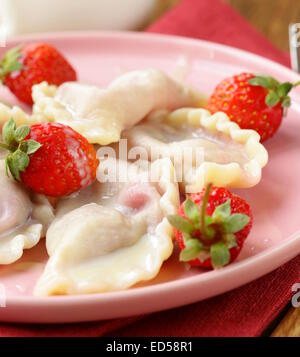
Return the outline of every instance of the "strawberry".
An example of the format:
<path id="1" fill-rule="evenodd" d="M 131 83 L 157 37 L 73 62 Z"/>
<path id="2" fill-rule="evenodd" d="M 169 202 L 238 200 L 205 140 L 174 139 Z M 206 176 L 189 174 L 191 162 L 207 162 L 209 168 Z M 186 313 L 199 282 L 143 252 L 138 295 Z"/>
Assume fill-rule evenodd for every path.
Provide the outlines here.
<path id="1" fill-rule="evenodd" d="M 174 228 L 175 237 L 181 250 L 180 255 L 180 261 L 187 262 L 191 265 L 206 268 L 220 268 L 234 261 L 238 256 L 251 229 L 253 220 L 251 210 L 249 204 L 243 199 L 224 188 L 214 187 L 208 184 L 207 188 L 198 193 L 192 194 L 185 200 L 180 207 L 177 215 L 168 216 L 168 220 Z"/>
<path id="2" fill-rule="evenodd" d="M 23 125 L 17 128 L 13 118 L 3 126 L 2 136 L 4 140 L 0 147 L 7 149 L 10 152 L 6 158 L 6 167 L 7 175 L 9 170 L 14 179 L 18 181 L 22 181 L 27 187 L 35 192 L 54 197 L 58 197 L 71 194 L 87 186 L 93 182 L 96 176 L 96 170 L 99 164 L 94 147 L 81 135 L 69 127 L 58 123 L 44 123 L 31 125 L 31 127 Z"/>
<path id="3" fill-rule="evenodd" d="M 32 86 L 46 80 L 50 84 L 59 85 L 67 81 L 76 81 L 76 72 L 59 51 L 50 45 L 42 43 L 31 43 L 21 46 L 15 47 L 6 52 L 0 63 L 0 79 L 11 91 L 19 100 L 29 104 L 33 103 L 31 94 Z"/>
<path id="4" fill-rule="evenodd" d="M 225 112 L 231 120 L 235 122 L 243 129 L 252 129 L 258 132 L 261 137 L 262 142 L 273 136 L 280 126 L 285 110 L 290 106 L 291 100 L 288 94 L 292 88 L 298 85 L 298 82 L 293 84 L 288 82 L 280 83 L 275 78 L 264 76 L 258 76 L 248 73 L 244 73 L 225 79 L 219 83 L 210 98 L 206 108 L 213 113 L 220 111 Z"/>

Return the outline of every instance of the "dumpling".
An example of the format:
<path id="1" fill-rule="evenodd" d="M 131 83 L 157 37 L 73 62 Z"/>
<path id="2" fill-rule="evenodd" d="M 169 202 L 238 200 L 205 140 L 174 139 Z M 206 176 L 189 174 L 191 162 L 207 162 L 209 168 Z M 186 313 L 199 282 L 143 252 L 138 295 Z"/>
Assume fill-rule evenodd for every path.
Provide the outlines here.
<path id="1" fill-rule="evenodd" d="M 15 120 L 17 126 L 24 125 L 31 125 L 43 119 L 35 117 L 34 117 L 26 113 L 20 108 L 17 106 L 10 107 L 0 102 L 0 133 L 1 133 L 3 125 L 12 118 Z"/>
<path id="2" fill-rule="evenodd" d="M 151 112 L 158 109 L 167 109 L 171 110 L 185 106 L 194 106 L 200 103 L 203 98 L 187 87 L 183 86 L 158 70 L 150 69 L 129 72 L 114 80 L 106 89 L 102 89 L 73 82 L 64 83 L 60 87 L 50 86 L 45 82 L 33 87 L 33 98 L 34 102 L 33 113 L 47 121 L 55 121 L 68 125 L 86 137 L 90 143 L 105 145 L 119 141 L 122 130 L 133 126 Z"/>
<path id="3" fill-rule="evenodd" d="M 45 235 L 45 231 L 47 227 L 54 218 L 53 210 L 46 197 L 35 195 L 31 199 L 29 194 L 23 187 L 6 176 L 4 162 L 2 159 L 0 162 L 0 248 L 0 264 L 9 264 L 14 262 L 22 256 L 23 250 L 31 248 L 37 244 L 41 237 Z"/>
<path id="4" fill-rule="evenodd" d="M 160 157 L 169 157 L 173 162 L 176 169 L 176 177 L 181 184 L 182 190 L 188 193 L 197 192 L 210 182 L 218 186 L 224 186 L 236 188 L 247 188 L 255 185 L 261 180 L 261 171 L 268 161 L 268 154 L 263 145 L 259 143 L 260 137 L 254 130 L 243 130 L 235 123 L 230 121 L 226 114 L 221 112 L 211 115 L 206 109 L 197 109 L 183 108 L 170 113 L 163 111 L 154 113 L 145 120 L 129 130 L 123 132 L 122 139 L 127 139 L 128 158 L 132 159 L 130 150 L 135 150 L 142 157 L 151 161 L 156 160 Z"/>
<path id="5" fill-rule="evenodd" d="M 58 203 L 56 210 L 56 217 L 46 233 L 46 247 L 50 257 L 45 269 L 34 290 L 34 294 L 40 296 L 60 294 L 75 294 L 92 293 L 125 289 L 140 281 L 152 279 L 157 275 L 163 262 L 172 254 L 173 247 L 172 238 L 172 229 L 165 216 L 176 212 L 179 205 L 179 197 L 174 168 L 169 159 L 160 160 L 152 164 L 149 172 L 158 178 L 157 182 L 148 181 L 149 173 L 133 164 L 129 169 L 130 174 L 125 181 L 111 182 L 102 178 L 109 178 L 104 171 L 108 168 L 121 167 L 122 173 L 127 163 L 108 159 L 108 166 L 102 159 L 97 176 L 101 182 L 96 182 L 75 196 L 66 198 Z"/>

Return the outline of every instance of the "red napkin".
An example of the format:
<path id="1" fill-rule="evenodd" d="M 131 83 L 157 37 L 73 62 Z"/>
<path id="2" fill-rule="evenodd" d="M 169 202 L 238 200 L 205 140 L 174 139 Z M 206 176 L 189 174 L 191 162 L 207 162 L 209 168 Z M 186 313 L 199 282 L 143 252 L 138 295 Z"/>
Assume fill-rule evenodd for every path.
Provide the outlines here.
<path id="1" fill-rule="evenodd" d="M 270 324 L 290 301 L 292 294 L 291 286 L 296 282 L 300 282 L 300 256 L 294 259 L 280 268 L 264 277 L 233 291 L 208 300 L 184 307 L 150 315 L 109 321 L 62 325 L 32 325 L 0 324 L 0 336 L 101 336 L 109 334 L 115 336 L 259 336 Z M 217 42 L 237 47 L 263 55 L 288 66 L 288 56 L 275 48 L 228 5 L 220 0 L 185 0 L 148 29 L 152 32 L 165 33 L 203 39 Z"/>
<path id="2" fill-rule="evenodd" d="M 148 31 L 152 32 L 197 38 L 240 48 L 266 57 L 285 65 L 289 65 L 289 56 L 277 49 L 229 5 L 225 1 L 219 0 L 183 0 L 173 9 L 149 28 Z"/>
<path id="3" fill-rule="evenodd" d="M 249 337 L 260 336 L 290 301 L 292 296 L 292 287 L 295 282 L 300 282 L 300 254 L 299 256 L 275 271 L 259 279 L 240 288 L 219 296 L 197 303 L 184 307 L 154 314 L 140 320 L 134 324 L 113 333 L 113 336 L 125 336 L 129 337 L 138 336 L 185 336 L 189 337 L 210 336 Z"/>

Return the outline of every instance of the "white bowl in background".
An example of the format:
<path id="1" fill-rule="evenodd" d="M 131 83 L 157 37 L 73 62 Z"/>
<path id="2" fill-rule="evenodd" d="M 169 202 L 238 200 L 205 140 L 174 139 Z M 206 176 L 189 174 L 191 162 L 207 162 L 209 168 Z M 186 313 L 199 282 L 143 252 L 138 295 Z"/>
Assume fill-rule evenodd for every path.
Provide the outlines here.
<path id="1" fill-rule="evenodd" d="M 155 7 L 156 0 L 0 0 L 0 22 L 5 29 L 7 36 L 38 32 L 84 30 L 132 30 L 137 28 L 145 22 Z"/>

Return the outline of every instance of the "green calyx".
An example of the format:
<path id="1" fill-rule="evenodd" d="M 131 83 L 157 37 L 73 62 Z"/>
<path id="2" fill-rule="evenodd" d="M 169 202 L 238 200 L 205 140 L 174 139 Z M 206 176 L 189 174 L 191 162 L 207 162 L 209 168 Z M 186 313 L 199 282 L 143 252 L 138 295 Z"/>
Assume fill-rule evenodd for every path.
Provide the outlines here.
<path id="1" fill-rule="evenodd" d="M 224 266 L 230 262 L 230 249 L 237 245 L 235 233 L 239 232 L 248 224 L 250 219 L 248 215 L 238 213 L 234 214 L 231 213 L 231 200 L 229 199 L 224 203 L 216 207 L 212 215 L 210 216 L 206 214 L 206 211 L 211 185 L 208 185 L 204 195 L 201 207 L 197 205 L 189 198 L 186 199 L 184 206 L 184 213 L 185 217 L 178 215 L 171 215 L 167 217 L 170 224 L 179 231 L 182 232 L 185 248 L 181 251 L 179 259 L 185 262 L 196 259 L 203 261 L 210 257 L 214 268 L 219 268 Z"/>
<path id="2" fill-rule="evenodd" d="M 6 174 L 10 172 L 13 178 L 17 181 L 21 181 L 20 172 L 24 172 L 28 166 L 30 162 L 29 155 L 35 153 L 42 145 L 36 141 L 30 139 L 24 140 L 30 132 L 30 127 L 25 125 L 21 126 L 17 128 L 15 122 L 12 117 L 3 127 L 2 132 L 2 137 L 5 143 L 0 143 L 0 147 L 9 151 L 9 152 L 5 160 Z"/>
<path id="3" fill-rule="evenodd" d="M 268 93 L 265 98 L 265 102 L 267 106 L 272 107 L 281 102 L 282 107 L 287 108 L 291 105 L 291 100 L 288 94 L 292 89 L 300 84 L 300 82 L 291 83 L 289 82 L 285 82 L 281 83 L 272 77 L 268 76 L 256 75 L 256 76 L 248 80 L 248 83 L 255 86 L 260 86 L 267 89 Z"/>
<path id="4" fill-rule="evenodd" d="M 5 80 L 5 76 L 10 73 L 12 72 L 21 70 L 23 68 L 23 64 L 20 61 L 21 55 L 20 46 L 8 50 L 2 59 L 0 65 L 0 79 L 3 83 Z"/>

